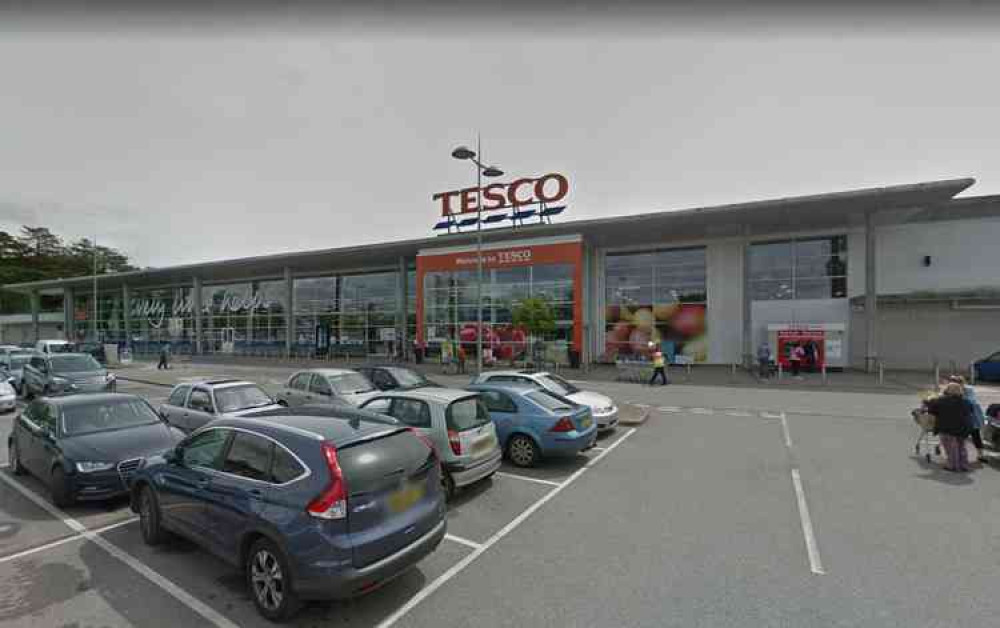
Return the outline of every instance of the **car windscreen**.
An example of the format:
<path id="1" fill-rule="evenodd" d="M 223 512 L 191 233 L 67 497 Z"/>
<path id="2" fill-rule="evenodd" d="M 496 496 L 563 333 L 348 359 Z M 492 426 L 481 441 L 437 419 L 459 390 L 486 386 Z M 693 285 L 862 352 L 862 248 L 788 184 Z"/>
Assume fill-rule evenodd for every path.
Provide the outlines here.
<path id="1" fill-rule="evenodd" d="M 262 407 L 275 403 L 273 398 L 256 385 L 244 385 L 221 388 L 215 390 L 215 397 L 219 412 L 224 413 Z"/>
<path id="2" fill-rule="evenodd" d="M 59 373 L 71 372 L 98 371 L 103 369 L 99 364 L 91 355 L 60 355 L 50 357 L 50 361 L 53 372 Z"/>
<path id="3" fill-rule="evenodd" d="M 31 360 L 31 355 L 12 355 L 9 361 L 11 369 L 21 369 Z"/>
<path id="4" fill-rule="evenodd" d="M 533 402 L 547 410 L 554 412 L 573 411 L 573 407 L 568 401 L 557 396 L 548 391 L 529 391 L 525 396 Z"/>
<path id="5" fill-rule="evenodd" d="M 160 419 L 147 403 L 140 399 L 118 399 L 120 400 L 67 404 L 62 410 L 62 430 L 65 435 L 72 436 L 115 430 L 159 423 Z"/>
<path id="6" fill-rule="evenodd" d="M 447 428 L 451 430 L 462 431 L 476 428 L 490 422 L 490 417 L 488 409 L 482 399 L 477 396 L 461 399 L 451 403 L 446 410 L 446 420 Z"/>
<path id="7" fill-rule="evenodd" d="M 359 373 L 351 373 L 328 378 L 331 384 L 336 392 L 342 394 L 349 394 L 370 392 L 376 390 L 371 382 L 363 375 Z"/>
<path id="8" fill-rule="evenodd" d="M 395 377 L 400 386 L 406 388 L 424 386 L 431 383 L 424 375 L 418 372 L 407 369 L 397 368 L 386 369 Z"/>
<path id="9" fill-rule="evenodd" d="M 550 374 L 537 376 L 546 386 L 548 388 L 561 395 L 569 395 L 581 391 L 579 389 L 558 375 Z"/>

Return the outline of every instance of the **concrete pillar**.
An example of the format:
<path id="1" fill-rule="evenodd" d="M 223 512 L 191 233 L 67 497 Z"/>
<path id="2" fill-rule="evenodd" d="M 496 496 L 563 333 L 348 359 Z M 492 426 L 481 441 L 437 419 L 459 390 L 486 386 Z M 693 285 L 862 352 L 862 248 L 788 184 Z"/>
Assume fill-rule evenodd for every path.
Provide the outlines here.
<path id="1" fill-rule="evenodd" d="M 66 287 L 63 291 L 64 325 L 64 334 L 67 340 L 75 340 L 74 319 L 74 296 L 72 288 Z"/>
<path id="2" fill-rule="evenodd" d="M 397 337 L 397 352 L 404 356 L 408 345 L 408 327 L 407 323 L 408 313 L 408 266 L 406 257 L 399 257 L 397 274 L 398 272 L 396 295 L 397 293 L 397 315 L 396 319 Z"/>
<path id="3" fill-rule="evenodd" d="M 865 335 L 866 341 L 865 366 L 866 372 L 874 372 L 878 354 L 877 343 L 877 319 L 876 250 L 876 235 L 873 222 L 874 216 L 874 210 L 868 210 L 865 216 Z"/>
<path id="4" fill-rule="evenodd" d="M 293 338 L 295 330 L 295 320 L 294 283 L 291 268 L 286 266 L 284 269 L 285 293 L 286 291 L 284 307 L 286 312 L 285 357 L 291 358 Z"/>
<path id="5" fill-rule="evenodd" d="M 127 284 L 123 284 L 122 289 L 122 310 L 123 334 L 126 344 L 130 346 L 132 338 L 131 311 L 131 292 L 130 288 Z"/>
<path id="6" fill-rule="evenodd" d="M 40 307 L 40 296 L 37 290 L 33 290 L 30 295 L 30 306 L 32 325 L 32 332 L 34 340 L 37 343 L 40 338 L 39 311 Z"/>
<path id="7" fill-rule="evenodd" d="M 202 284 L 199 277 L 195 277 L 192 281 L 193 300 L 192 315 L 194 316 L 195 330 L 195 341 L 193 344 L 193 352 L 196 356 L 202 354 L 202 346 L 203 338 L 202 334 L 203 318 L 202 291 Z"/>
<path id="8" fill-rule="evenodd" d="M 747 369 L 752 368 L 752 357 L 755 353 L 753 343 L 752 291 L 751 286 L 751 244 L 749 234 L 749 228 L 744 227 L 744 234 L 742 268 L 742 288 L 741 292 L 742 318 L 742 355 L 741 360 Z M 776 355 L 777 347 L 772 347 L 772 353 Z"/>

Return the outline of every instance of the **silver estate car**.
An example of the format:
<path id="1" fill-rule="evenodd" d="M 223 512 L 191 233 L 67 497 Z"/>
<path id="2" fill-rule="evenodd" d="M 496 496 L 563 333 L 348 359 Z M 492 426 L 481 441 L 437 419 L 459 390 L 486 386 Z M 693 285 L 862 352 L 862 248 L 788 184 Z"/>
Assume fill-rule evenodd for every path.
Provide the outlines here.
<path id="1" fill-rule="evenodd" d="M 345 403 L 356 407 L 377 393 L 377 389 L 367 377 L 353 370 L 332 368 L 319 368 L 300 371 L 292 375 L 277 395 L 278 403 L 292 408 L 304 405 L 341 405 Z"/>
<path id="2" fill-rule="evenodd" d="M 221 379 L 179 384 L 174 387 L 168 399 L 159 409 L 160 416 L 169 424 L 185 432 L 191 432 L 218 418 L 229 417 L 239 417 L 252 412 L 281 408 L 274 399 L 256 383 L 232 379 Z"/>
<path id="3" fill-rule="evenodd" d="M 449 499 L 454 496 L 457 488 L 469 485 L 492 476 L 500 468 L 502 453 L 494 424 L 487 408 L 479 394 L 475 392 L 443 388 L 423 388 L 418 390 L 380 393 L 361 405 L 362 409 L 390 416 L 423 434 L 434 444 L 442 464 L 442 488 Z"/>

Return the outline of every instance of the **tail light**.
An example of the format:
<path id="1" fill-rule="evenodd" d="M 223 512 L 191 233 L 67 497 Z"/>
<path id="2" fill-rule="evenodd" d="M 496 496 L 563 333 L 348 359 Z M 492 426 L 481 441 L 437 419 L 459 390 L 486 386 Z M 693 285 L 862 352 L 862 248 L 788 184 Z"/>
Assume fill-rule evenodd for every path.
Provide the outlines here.
<path id="1" fill-rule="evenodd" d="M 456 455 L 462 455 L 462 447 L 460 435 L 457 431 L 449 429 L 447 432 L 448 436 L 449 444 L 452 451 Z"/>
<path id="2" fill-rule="evenodd" d="M 409 427 L 409 431 L 415 435 L 419 439 L 435 454 L 435 457 L 439 457 L 436 447 L 432 441 L 424 434 L 415 428 Z"/>
<path id="3" fill-rule="evenodd" d="M 549 432 L 554 432 L 561 433 L 573 431 L 575 427 L 570 417 L 562 417 L 550 428 Z"/>
<path id="4" fill-rule="evenodd" d="M 346 497 L 347 493 L 346 484 L 337 457 L 335 448 L 332 443 L 325 442 L 322 446 L 322 452 L 328 467 L 330 478 L 330 482 L 323 492 L 309 503 L 306 510 L 312 516 L 323 519 L 342 519 L 346 517 L 347 513 Z"/>

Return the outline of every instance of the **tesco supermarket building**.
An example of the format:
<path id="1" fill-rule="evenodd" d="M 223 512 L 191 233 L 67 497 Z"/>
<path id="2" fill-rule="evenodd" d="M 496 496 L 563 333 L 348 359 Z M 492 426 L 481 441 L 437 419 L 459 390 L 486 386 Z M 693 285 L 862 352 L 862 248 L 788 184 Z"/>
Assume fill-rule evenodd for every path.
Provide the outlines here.
<path id="1" fill-rule="evenodd" d="M 548 338 L 553 358 L 568 360 L 571 348 L 586 362 L 600 362 L 643 352 L 651 340 L 661 344 L 676 362 L 741 363 L 766 338 L 780 352 L 796 342 L 813 342 L 819 357 L 832 367 L 870 367 L 877 358 L 894 368 L 926 368 L 935 360 L 965 364 L 1000 348 L 1000 196 L 952 198 L 975 183 L 973 179 L 959 179 L 592 220 L 561 221 L 569 185 L 559 175 L 547 175 L 550 181 L 532 191 L 533 178 L 483 188 L 483 213 L 477 212 L 475 189 L 434 196 L 441 216 L 434 236 L 419 239 L 204 263 L 98 276 L 98 307 L 94 308 L 92 277 L 8 285 L 2 289 L 34 295 L 32 312 L 3 327 L 3 343 L 51 337 L 90 338 L 95 324 L 102 341 L 130 343 L 136 353 L 154 352 L 167 340 L 178 353 L 308 357 L 385 354 L 421 341 L 430 355 L 458 339 L 475 348 L 477 288 L 476 229 L 482 225 L 484 345 L 492 356 L 505 360 L 525 350 L 525 334 L 512 326 L 512 310 L 520 299 L 536 295 L 550 303 L 558 323 Z"/>

